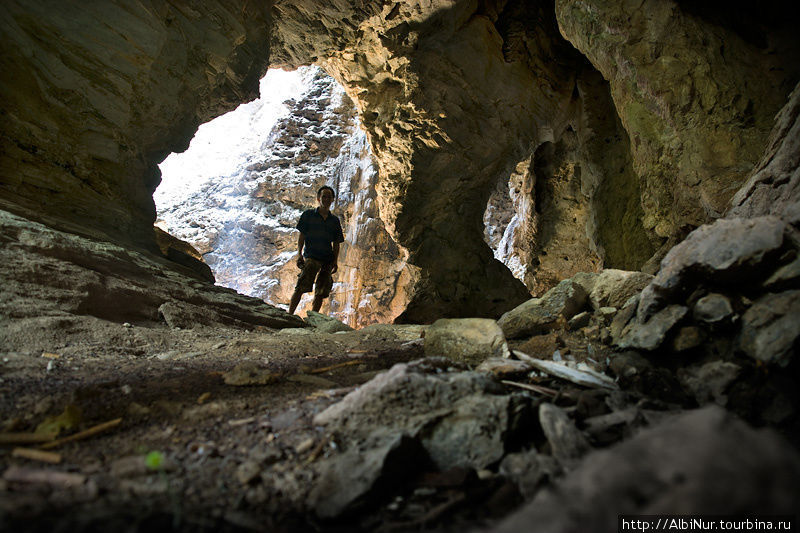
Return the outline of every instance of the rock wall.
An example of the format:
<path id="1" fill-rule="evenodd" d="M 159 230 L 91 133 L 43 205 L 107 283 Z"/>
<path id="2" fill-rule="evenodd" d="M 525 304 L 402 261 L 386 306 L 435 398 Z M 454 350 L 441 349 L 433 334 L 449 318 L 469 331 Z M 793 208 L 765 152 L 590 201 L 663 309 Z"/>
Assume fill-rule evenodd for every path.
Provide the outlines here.
<path id="1" fill-rule="evenodd" d="M 787 103 L 777 116 L 775 126 L 770 136 L 770 143 L 765 153 L 745 184 L 732 199 L 728 216 L 752 218 L 758 216 L 770 214 L 779 216 L 795 223 L 800 220 L 800 84 L 792 93 Z"/>
<path id="2" fill-rule="evenodd" d="M 774 2 L 761 7 L 741 2 L 704 4 L 700 8 L 687 2 L 663 0 L 618 3 L 556 0 L 556 11 L 561 31 L 609 81 L 616 110 L 630 138 L 634 169 L 640 181 L 645 228 L 657 237 L 670 237 L 685 227 L 695 227 L 723 215 L 731 198 L 761 155 L 776 112 L 781 108 L 800 75 L 799 47 L 784 6 Z"/>
<path id="3" fill-rule="evenodd" d="M 151 196 L 160 179 L 156 165 L 170 152 L 185 149 L 198 125 L 257 95 L 258 81 L 267 69 L 269 14 L 264 3 L 244 0 L 232 2 L 82 2 L 5 2 L 3 7 L 0 52 L 2 123 L 0 139 L 0 192 L 11 202 L 85 226 L 100 229 L 121 242 L 131 242 L 154 249 L 152 225 L 156 214 Z"/>
<path id="4" fill-rule="evenodd" d="M 335 21 L 308 1 L 277 5 L 273 59 L 290 65 L 325 56 L 326 67 L 341 80 L 359 108 L 380 168 L 379 197 L 382 217 L 393 236 L 409 251 L 409 262 L 421 268 L 421 280 L 402 320 L 427 321 L 442 315 L 494 316 L 526 298 L 528 292 L 497 262 L 483 240 L 483 213 L 498 180 L 507 180 L 519 162 L 529 159 L 543 142 L 558 143 L 572 123 L 580 122 L 580 95 L 573 97 L 580 71 L 593 72 L 558 32 L 552 7 L 542 3 L 532 10 L 525 2 L 469 3 L 413 3 L 387 5 L 379 15 L 355 11 L 344 18 L 358 25 L 360 33 L 352 42 L 337 30 Z M 570 264 L 548 267 L 540 286 L 552 285 L 558 275 L 599 263 L 597 254 L 571 253 Z M 554 254 L 564 256 L 560 243 L 551 242 Z M 282 26 L 284 17 L 292 16 L 291 30 Z M 563 157 L 566 168 L 575 165 L 574 157 Z M 626 219 L 636 221 L 638 205 Z M 636 262 L 639 258 L 621 257 L 619 262 Z M 300 22 L 309 30 L 297 33 Z M 567 213 L 553 224 L 569 219 Z"/>

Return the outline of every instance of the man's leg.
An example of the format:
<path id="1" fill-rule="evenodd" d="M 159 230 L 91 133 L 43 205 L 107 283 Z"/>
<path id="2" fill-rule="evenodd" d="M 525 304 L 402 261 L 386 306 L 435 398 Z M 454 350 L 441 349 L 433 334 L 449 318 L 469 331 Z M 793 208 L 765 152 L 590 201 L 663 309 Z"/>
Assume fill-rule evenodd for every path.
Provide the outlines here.
<path id="1" fill-rule="evenodd" d="M 323 265 L 316 277 L 314 298 L 312 306 L 312 311 L 319 312 L 324 299 L 328 297 L 330 294 L 333 282 L 331 273 L 330 272 L 332 264 L 328 263 Z"/>
<path id="2" fill-rule="evenodd" d="M 289 313 L 293 315 L 301 299 L 303 293 L 296 289 L 292 296 L 290 302 Z"/>
<path id="3" fill-rule="evenodd" d="M 290 301 L 289 313 L 294 314 L 303 294 L 312 290 L 314 286 L 314 281 L 322 265 L 320 262 L 310 258 L 307 258 L 302 268 L 293 294 Z"/>

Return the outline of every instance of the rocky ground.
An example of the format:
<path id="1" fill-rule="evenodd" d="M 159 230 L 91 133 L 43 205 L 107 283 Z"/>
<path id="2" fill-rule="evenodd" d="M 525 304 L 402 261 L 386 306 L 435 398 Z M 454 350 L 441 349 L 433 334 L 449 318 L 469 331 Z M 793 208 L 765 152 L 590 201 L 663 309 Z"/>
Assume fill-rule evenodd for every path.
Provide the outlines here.
<path id="1" fill-rule="evenodd" d="M 29 350 L 2 353 L 2 428 L 0 522 L 11 531 L 67 529 L 78 532 L 118 526 L 139 532 L 158 525 L 187 530 L 414 530 L 427 527 L 450 530 L 499 518 L 522 502 L 520 488 L 498 469 L 507 449 L 521 450 L 534 428 L 523 429 L 521 420 L 504 419 L 515 411 L 528 423 L 540 398 L 585 410 L 596 409 L 603 396 L 553 377 L 528 378 L 532 367 L 520 361 L 504 360 L 469 373 L 465 364 L 441 358 L 424 358 L 423 326 L 372 326 L 361 330 L 324 333 L 293 329 L 250 331 L 210 327 L 182 330 L 83 319 L 53 319 L 42 325 L 50 335 L 33 334 L 23 343 Z M 439 381 L 443 403 L 463 395 L 498 399 L 483 426 L 515 426 L 515 443 L 498 434 L 482 443 L 473 419 L 455 435 L 437 435 L 444 445 L 464 448 L 477 469 L 464 465 L 457 452 L 444 460 L 444 470 L 411 446 L 391 447 L 398 455 L 386 458 L 377 420 L 356 420 L 352 428 L 331 430 L 314 418 L 389 368 L 392 377 L 419 376 L 423 383 L 404 385 L 407 403 L 385 406 L 376 400 L 374 410 L 392 417 L 384 422 L 404 425 L 397 409 L 414 411 L 418 426 L 432 425 L 447 414 L 444 405 L 432 405 L 424 380 Z M 564 333 L 511 345 L 548 351 L 551 344 L 568 358 L 584 358 L 589 344 L 582 334 Z M 109 422 L 117 424 L 98 433 L 41 450 L 41 441 L 75 434 Z M 368 445 L 355 463 L 336 459 L 341 451 L 352 451 L 354 438 Z M 371 449 L 382 461 L 359 469 Z M 554 459 L 543 479 L 555 476 L 561 469 Z M 465 382 L 466 391 L 449 390 L 451 380 Z M 373 478 L 388 477 L 392 484 L 384 487 Z M 342 464 L 350 471 L 331 475 Z M 596 358 L 607 350 L 597 343 Z"/>
<path id="2" fill-rule="evenodd" d="M 441 319 L 429 325 L 373 325 L 357 330 L 315 313 L 303 320 L 260 302 L 198 280 L 191 269 L 178 267 L 154 253 L 123 248 L 87 235 L 68 234 L 1 211 L 3 277 L 0 427 L 0 524 L 13 531 L 171 528 L 175 530 L 382 531 L 524 530 L 533 522 L 543 531 L 615 531 L 617 514 L 690 513 L 719 514 L 785 514 L 797 508 L 800 483 L 798 368 L 800 254 L 795 225 L 774 216 L 723 219 L 697 229 L 667 254 L 657 275 L 616 270 L 579 274 L 495 319 Z"/>

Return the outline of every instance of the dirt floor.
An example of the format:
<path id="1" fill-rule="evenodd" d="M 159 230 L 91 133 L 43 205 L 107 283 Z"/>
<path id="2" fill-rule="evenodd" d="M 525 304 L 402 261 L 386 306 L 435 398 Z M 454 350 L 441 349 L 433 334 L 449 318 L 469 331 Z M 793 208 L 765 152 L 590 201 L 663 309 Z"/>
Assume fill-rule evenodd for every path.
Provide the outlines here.
<path id="1" fill-rule="evenodd" d="M 6 531 L 96 531 L 118 526 L 127 531 L 146 531 L 155 526 L 183 530 L 329 531 L 455 529 L 488 523 L 521 502 L 514 490 L 496 479 L 482 484 L 472 473 L 447 473 L 443 478 L 429 479 L 405 495 L 402 513 L 396 503 L 335 524 L 321 524 L 295 504 L 296 495 L 303 492 L 304 468 L 335 448 L 337 443 L 312 424 L 313 416 L 393 364 L 423 357 L 422 326 L 375 326 L 352 332 L 327 334 L 296 330 L 247 332 L 231 329 L 170 330 L 164 326 L 118 324 L 87 318 L 45 318 L 22 322 L 8 330 L 8 345 L 16 350 L 0 352 L 0 418 L 3 435 L 44 434 L 58 427 L 60 439 L 109 422 L 111 426 L 95 434 L 49 448 L 54 463 L 25 456 L 40 449 L 38 443 L 8 443 L 0 445 L 0 526 Z M 474 498 L 480 499 L 482 512 L 475 511 Z M 544 344 L 563 340 L 543 337 Z M 575 355 L 587 346 L 573 346 Z"/>
<path id="2" fill-rule="evenodd" d="M 6 474 L 0 484 L 0 514 L 10 530 L 46 530 L 66 516 L 89 527 L 121 512 L 144 521 L 139 529 L 160 512 L 176 519 L 202 519 L 203 525 L 217 527 L 217 519 L 239 528 L 257 524 L 259 530 L 274 517 L 275 510 L 256 502 L 269 516 L 263 517 L 246 503 L 248 484 L 237 480 L 237 469 L 251 457 L 252 450 L 267 449 L 275 453 L 279 462 L 291 462 L 314 451 L 316 433 L 309 417 L 382 370 L 420 355 L 421 345 L 376 331 L 329 334 L 307 334 L 205 329 L 178 331 L 161 328 L 109 324 L 98 321 L 89 328 L 72 319 L 50 319 L 46 325 L 34 324 L 13 344 L 31 347 L 26 351 L 2 352 L 0 414 L 4 433 L 35 432 L 38 425 L 67 411 L 77 412 L 71 424 L 60 431 L 65 435 L 121 418 L 119 425 L 88 438 L 53 448 L 62 457 L 57 466 L 14 456 L 15 445 L 0 446 L 0 467 Z M 164 469 L 146 469 L 144 458 L 153 451 L 164 457 Z M 77 474 L 63 479 L 46 473 Z"/>

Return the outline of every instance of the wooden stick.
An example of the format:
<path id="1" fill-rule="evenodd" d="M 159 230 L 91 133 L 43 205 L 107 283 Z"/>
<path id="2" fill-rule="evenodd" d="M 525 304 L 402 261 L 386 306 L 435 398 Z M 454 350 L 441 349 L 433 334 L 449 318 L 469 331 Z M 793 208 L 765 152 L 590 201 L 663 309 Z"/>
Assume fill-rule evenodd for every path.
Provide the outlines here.
<path id="1" fill-rule="evenodd" d="M 324 449 L 326 445 L 331 441 L 331 437 L 329 436 L 322 439 L 311 452 L 305 463 L 307 465 L 313 462 L 317 459 Z"/>
<path id="2" fill-rule="evenodd" d="M 118 418 L 113 420 L 94 426 L 84 431 L 39 446 L 40 449 L 51 449 L 66 443 L 84 439 L 95 435 L 120 424 L 123 418 Z"/>
<path id="3" fill-rule="evenodd" d="M 333 365 L 327 367 L 317 368 L 307 372 L 311 374 L 316 374 L 325 372 L 342 367 L 349 366 L 357 364 L 361 364 L 365 362 L 361 360 L 352 360 L 354 361 L 349 361 Z"/>
<path id="4" fill-rule="evenodd" d="M 52 434 L 44 434 L 25 432 L 17 432 L 13 433 L 0 433 L 0 445 L 13 444 L 36 444 L 51 441 L 56 437 Z"/>
<path id="5" fill-rule="evenodd" d="M 558 393 L 558 391 L 549 388 L 536 385 L 524 384 L 506 380 L 502 380 L 501 383 L 512 386 L 514 386 L 542 394 L 555 397 Z"/>
<path id="6" fill-rule="evenodd" d="M 12 456 L 22 458 L 54 464 L 58 464 L 61 462 L 62 458 L 61 454 L 54 452 L 48 452 L 46 451 L 28 448 L 17 447 L 12 452 Z"/>

